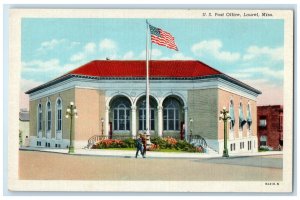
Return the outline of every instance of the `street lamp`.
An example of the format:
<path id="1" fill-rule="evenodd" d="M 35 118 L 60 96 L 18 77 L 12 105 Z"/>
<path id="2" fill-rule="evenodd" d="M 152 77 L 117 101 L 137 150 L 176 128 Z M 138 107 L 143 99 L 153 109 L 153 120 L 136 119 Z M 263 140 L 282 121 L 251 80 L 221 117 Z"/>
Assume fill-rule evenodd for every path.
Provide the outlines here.
<path id="1" fill-rule="evenodd" d="M 229 115 L 229 111 L 227 111 L 225 106 L 224 105 L 223 110 L 220 111 L 220 115 L 219 120 L 223 120 L 224 124 L 224 148 L 222 157 L 229 157 L 228 153 L 227 144 L 227 120 L 231 118 Z"/>
<path id="2" fill-rule="evenodd" d="M 70 139 L 69 152 L 67 153 L 71 154 L 69 153 L 74 153 L 73 138 L 73 129 L 72 131 L 73 127 L 72 125 L 73 123 L 73 117 L 77 118 L 78 117 L 77 112 L 76 105 L 75 107 L 74 102 L 70 102 L 70 104 L 67 108 L 65 117 L 68 118 L 70 117 L 71 121 L 70 122 Z"/>
<path id="3" fill-rule="evenodd" d="M 101 118 L 102 130 L 102 137 L 103 135 L 104 131 L 103 128 L 104 120 L 105 119 Z"/>
<path id="4" fill-rule="evenodd" d="M 193 118 L 190 118 L 189 122 L 190 132 L 189 142 L 191 142 L 192 136 L 192 128 Z"/>

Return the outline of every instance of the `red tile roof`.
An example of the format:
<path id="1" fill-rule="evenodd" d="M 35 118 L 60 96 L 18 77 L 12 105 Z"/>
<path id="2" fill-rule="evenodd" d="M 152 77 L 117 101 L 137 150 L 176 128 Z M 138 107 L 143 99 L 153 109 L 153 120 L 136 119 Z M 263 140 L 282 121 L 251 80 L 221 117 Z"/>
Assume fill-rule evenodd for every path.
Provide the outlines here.
<path id="1" fill-rule="evenodd" d="M 88 63 L 76 69 L 71 71 L 67 74 L 79 75 L 99 77 L 145 77 L 146 73 L 146 61 L 138 60 L 140 61 L 112 60 L 96 60 Z M 162 61 L 150 61 L 149 63 L 150 69 L 149 73 L 150 77 L 179 77 L 177 78 L 186 77 L 197 77 L 213 75 L 222 74 L 220 71 L 216 70 L 209 66 L 199 61 L 193 60 L 185 61 L 181 60 L 167 61 Z"/>
<path id="2" fill-rule="evenodd" d="M 146 61 L 142 60 L 95 60 L 81 66 L 53 80 L 32 89 L 26 92 L 26 94 L 30 94 L 34 92 L 45 88 L 55 84 L 62 81 L 66 80 L 75 76 L 81 76 L 89 78 L 95 78 L 124 79 L 122 78 L 130 79 L 132 78 L 145 79 L 146 73 Z M 158 78 L 167 79 L 196 79 L 204 77 L 206 78 L 213 77 L 218 77 L 236 84 L 242 87 L 246 88 L 255 93 L 261 94 L 261 92 L 244 83 L 229 76 L 199 61 L 195 60 L 174 60 L 164 61 L 160 60 L 154 61 L 153 60 L 149 62 L 150 70 L 150 78 L 154 79 Z"/>

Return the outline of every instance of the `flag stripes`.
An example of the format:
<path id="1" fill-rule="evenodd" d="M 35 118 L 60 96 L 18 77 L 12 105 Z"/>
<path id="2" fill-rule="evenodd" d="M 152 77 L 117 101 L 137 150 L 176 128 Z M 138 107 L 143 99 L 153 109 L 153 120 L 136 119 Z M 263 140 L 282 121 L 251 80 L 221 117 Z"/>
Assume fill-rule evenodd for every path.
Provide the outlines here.
<path id="1" fill-rule="evenodd" d="M 154 43 L 162 46 L 166 46 L 168 48 L 173 49 L 177 51 L 178 51 L 177 45 L 176 45 L 174 37 L 169 33 L 159 28 L 157 28 L 149 24 L 151 36 L 151 40 L 153 44 Z"/>

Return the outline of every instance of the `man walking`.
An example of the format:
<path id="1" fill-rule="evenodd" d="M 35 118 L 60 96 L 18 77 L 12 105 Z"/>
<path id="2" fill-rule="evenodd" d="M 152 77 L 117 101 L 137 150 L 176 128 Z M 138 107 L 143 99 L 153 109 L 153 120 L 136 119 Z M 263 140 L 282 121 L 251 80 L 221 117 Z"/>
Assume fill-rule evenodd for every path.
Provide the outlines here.
<path id="1" fill-rule="evenodd" d="M 142 134 L 140 134 L 138 138 L 136 140 L 136 148 L 137 148 L 136 152 L 136 156 L 135 157 L 137 158 L 139 152 L 140 150 L 140 152 L 143 157 L 144 158 L 145 158 L 144 153 L 144 149 L 142 141 Z"/>

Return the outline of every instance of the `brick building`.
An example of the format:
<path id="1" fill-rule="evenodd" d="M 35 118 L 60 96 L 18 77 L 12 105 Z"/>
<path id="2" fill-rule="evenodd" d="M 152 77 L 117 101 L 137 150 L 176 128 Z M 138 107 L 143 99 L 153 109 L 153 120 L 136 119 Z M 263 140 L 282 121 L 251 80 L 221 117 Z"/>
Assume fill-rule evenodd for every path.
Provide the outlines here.
<path id="1" fill-rule="evenodd" d="M 281 105 L 271 105 L 267 106 L 257 106 L 257 111 L 258 115 L 257 117 L 258 123 L 257 121 L 258 129 L 258 136 L 259 146 L 265 146 L 270 147 L 274 150 L 278 150 L 279 146 L 283 147 L 283 106 Z"/>

